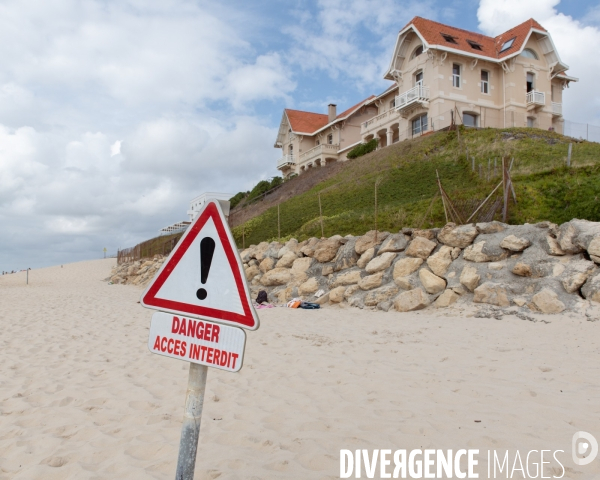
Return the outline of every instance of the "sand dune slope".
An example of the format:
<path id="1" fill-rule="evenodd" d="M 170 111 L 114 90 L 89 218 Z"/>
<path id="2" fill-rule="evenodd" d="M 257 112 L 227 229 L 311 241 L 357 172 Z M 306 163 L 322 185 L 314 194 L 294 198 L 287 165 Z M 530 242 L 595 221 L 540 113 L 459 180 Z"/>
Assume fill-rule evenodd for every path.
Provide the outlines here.
<path id="1" fill-rule="evenodd" d="M 588 479 L 600 474 L 600 460 L 587 467 L 576 467 L 570 458 L 571 435 L 581 429 L 600 437 L 600 322 L 588 322 L 586 317 L 534 316 L 552 323 L 524 321 L 509 315 L 500 320 L 476 318 L 468 311 L 400 314 L 334 308 L 306 312 L 277 308 L 260 311 L 261 329 L 248 335 L 245 365 L 238 375 L 210 369 L 196 473 L 198 479 L 304 479 L 339 478 L 339 449 L 475 448 L 505 450 L 562 449 L 567 478 Z M 107 284 L 104 280 L 115 260 L 99 260 L 30 271 L 30 286 L 25 286 L 25 273 L 0 277 L 0 479 L 107 479 L 174 478 L 188 364 L 148 353 L 146 343 L 151 312 L 139 306 L 140 288 Z M 482 455 L 480 473 L 488 468 Z"/>

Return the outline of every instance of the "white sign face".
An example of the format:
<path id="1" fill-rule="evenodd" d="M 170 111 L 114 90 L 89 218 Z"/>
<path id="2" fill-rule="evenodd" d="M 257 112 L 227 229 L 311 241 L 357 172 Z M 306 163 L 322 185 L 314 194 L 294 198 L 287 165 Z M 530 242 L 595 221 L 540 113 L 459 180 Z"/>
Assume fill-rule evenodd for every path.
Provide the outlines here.
<path id="1" fill-rule="evenodd" d="M 152 317 L 148 345 L 149 350 L 153 353 L 233 372 L 239 371 L 242 367 L 246 336 L 242 329 L 225 325 L 221 325 L 206 321 L 162 312 L 155 312 Z"/>
<path id="2" fill-rule="evenodd" d="M 253 330 L 258 328 L 259 320 L 253 307 L 241 261 L 234 241 L 219 205 L 217 201 L 209 201 L 199 215 L 181 239 L 143 294 L 140 303 L 148 308 L 210 320 Z"/>

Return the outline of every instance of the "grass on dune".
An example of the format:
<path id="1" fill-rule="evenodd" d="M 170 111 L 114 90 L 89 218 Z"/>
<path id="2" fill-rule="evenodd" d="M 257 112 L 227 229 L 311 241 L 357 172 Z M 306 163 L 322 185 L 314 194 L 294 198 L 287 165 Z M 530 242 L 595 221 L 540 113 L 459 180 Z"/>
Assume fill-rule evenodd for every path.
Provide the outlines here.
<path id="1" fill-rule="evenodd" d="M 458 132 L 439 132 L 381 149 L 346 163 L 335 175 L 279 204 L 280 238 L 295 238 L 299 240 L 322 235 L 318 201 L 320 193 L 324 235 L 358 235 L 374 228 L 374 188 L 378 182 L 378 210 L 377 225 L 379 230 L 396 231 L 405 226 L 429 228 L 445 224 L 443 205 L 439 197 L 431 204 L 438 190 L 436 172 L 440 175 L 444 188 L 453 199 L 484 199 L 501 179 L 500 158 L 514 159 L 512 173 L 518 204 L 511 205 L 509 223 L 520 223 L 547 220 L 559 223 L 575 217 L 600 221 L 599 199 L 600 193 L 600 144 L 574 140 L 555 133 L 534 129 L 463 129 Z M 278 238 L 277 207 L 272 207 L 232 229 L 238 246 L 242 247 L 242 235 L 246 246 Z M 565 166 L 569 143 L 573 143 L 571 168 Z M 431 205 L 430 213 L 424 218 L 426 212 Z M 475 157 L 475 171 L 471 170 Z"/>

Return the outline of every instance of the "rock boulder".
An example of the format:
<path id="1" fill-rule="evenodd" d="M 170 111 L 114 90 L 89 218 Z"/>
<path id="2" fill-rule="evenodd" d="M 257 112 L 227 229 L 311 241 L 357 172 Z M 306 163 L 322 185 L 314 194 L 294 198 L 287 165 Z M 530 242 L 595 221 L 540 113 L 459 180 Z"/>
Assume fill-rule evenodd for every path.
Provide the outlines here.
<path id="1" fill-rule="evenodd" d="M 473 241 L 479 232 L 475 226 L 471 225 L 465 225 L 457 226 L 453 223 L 447 223 L 442 229 L 437 236 L 438 240 L 445 245 L 452 247 L 466 248 L 467 246 L 471 245 Z"/>

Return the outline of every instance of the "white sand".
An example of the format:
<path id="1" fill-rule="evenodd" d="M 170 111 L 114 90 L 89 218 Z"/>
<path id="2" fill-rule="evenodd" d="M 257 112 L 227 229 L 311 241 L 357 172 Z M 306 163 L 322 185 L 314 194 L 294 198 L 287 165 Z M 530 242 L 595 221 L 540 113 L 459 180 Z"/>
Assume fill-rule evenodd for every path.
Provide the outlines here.
<path id="1" fill-rule="evenodd" d="M 364 311 L 348 308 L 328 308 L 318 311 L 300 311 L 279 308 L 260 311 L 261 329 L 248 335 L 245 365 L 238 375 L 210 369 L 195 478 L 204 479 L 306 479 L 339 478 L 339 449 L 475 448 L 505 450 L 562 449 L 567 478 L 588 479 L 600 474 L 600 460 L 587 467 L 576 467 L 571 460 L 571 436 L 581 429 L 600 437 L 600 323 L 559 316 L 548 317 L 550 324 L 527 322 L 510 316 L 499 320 L 468 317 L 459 310 L 405 314 Z M 109 479 L 174 478 L 188 363 L 148 353 L 146 343 L 151 312 L 137 304 L 142 289 L 103 282 L 115 260 L 100 260 L 30 271 L 30 286 L 25 286 L 25 273 L 0 277 L 0 479 Z M 482 454 L 481 471 L 488 468 Z"/>

